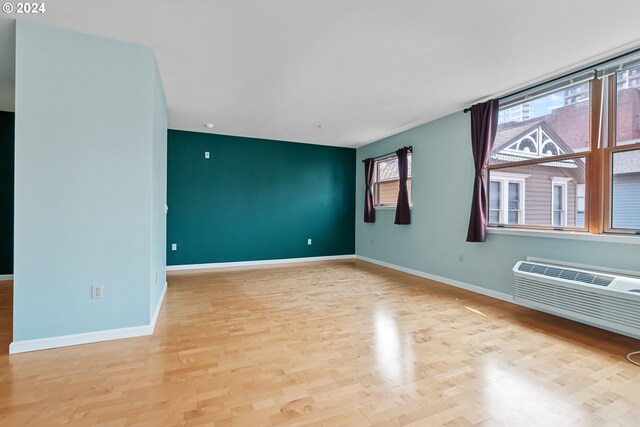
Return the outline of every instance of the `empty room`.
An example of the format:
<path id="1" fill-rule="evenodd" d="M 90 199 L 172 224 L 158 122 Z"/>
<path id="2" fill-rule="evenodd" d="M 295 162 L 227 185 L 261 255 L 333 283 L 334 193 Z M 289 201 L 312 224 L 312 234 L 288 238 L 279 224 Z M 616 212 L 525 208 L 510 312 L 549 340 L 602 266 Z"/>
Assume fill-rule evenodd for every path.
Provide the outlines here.
<path id="1" fill-rule="evenodd" d="M 60 0 L 25 3 L 5 0 L 0 15 L 0 426 L 510 426 L 640 426 L 640 2 L 629 0 L 608 4 L 594 1 L 422 0 L 224 0 L 192 1 Z"/>

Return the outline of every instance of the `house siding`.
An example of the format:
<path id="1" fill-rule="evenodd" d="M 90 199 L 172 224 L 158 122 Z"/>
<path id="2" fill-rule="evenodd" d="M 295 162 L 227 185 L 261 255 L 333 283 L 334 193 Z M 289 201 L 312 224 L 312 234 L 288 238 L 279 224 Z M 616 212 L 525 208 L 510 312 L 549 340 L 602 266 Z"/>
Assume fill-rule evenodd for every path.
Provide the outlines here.
<path id="1" fill-rule="evenodd" d="M 397 202 L 398 195 L 399 181 L 397 180 L 391 180 L 378 183 L 378 204 L 395 206 Z M 409 196 L 409 200 L 411 200 L 411 178 L 408 178 L 407 183 L 407 187 Z"/>
<path id="2" fill-rule="evenodd" d="M 576 185 L 584 182 L 578 181 L 577 177 L 583 174 L 582 169 L 571 169 L 553 168 L 536 165 L 531 165 L 499 170 L 504 172 L 530 175 L 525 181 L 525 224 L 529 225 L 546 226 L 550 226 L 552 222 L 551 210 L 552 190 L 552 181 L 554 177 L 565 177 L 573 179 L 567 183 L 567 227 L 576 227 Z"/>
<path id="3" fill-rule="evenodd" d="M 612 210 L 612 224 L 613 228 L 623 228 L 640 229 L 640 174 L 636 173 L 634 174 L 615 175 L 613 179 Z"/>

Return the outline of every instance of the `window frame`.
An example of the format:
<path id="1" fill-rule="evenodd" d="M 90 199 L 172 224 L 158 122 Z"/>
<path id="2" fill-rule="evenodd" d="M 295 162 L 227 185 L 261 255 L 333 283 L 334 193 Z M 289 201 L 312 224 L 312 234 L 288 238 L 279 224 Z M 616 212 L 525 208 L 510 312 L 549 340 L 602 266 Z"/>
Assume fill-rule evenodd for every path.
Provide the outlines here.
<path id="1" fill-rule="evenodd" d="M 397 164 L 397 156 L 394 152 L 386 156 L 374 159 L 374 180 L 373 184 L 374 196 L 374 209 L 383 210 L 387 210 L 396 209 L 397 205 L 397 201 L 393 204 L 380 204 L 380 190 L 379 171 L 379 163 L 388 161 L 396 158 L 396 166 Z M 412 167 L 410 167 L 408 171 L 407 181 L 410 182 L 413 187 L 412 172 Z M 409 204 L 411 209 L 413 206 L 412 199 L 413 191 L 409 191 Z M 412 152 L 407 152 L 407 161 L 412 165 Z M 392 181 L 399 181 L 399 172 L 398 174 L 398 180 L 389 180 Z M 390 181 L 381 181 L 385 183 Z"/>
<path id="2" fill-rule="evenodd" d="M 624 145 L 617 145 L 618 90 L 617 85 L 617 79 L 618 71 L 607 77 L 608 95 L 608 113 L 605 117 L 608 131 L 606 134 L 607 144 L 603 144 L 599 152 L 603 166 L 602 187 L 602 196 L 603 200 L 602 209 L 602 233 L 636 235 L 640 232 L 640 229 L 626 228 L 614 228 L 612 223 L 613 219 L 613 159 L 615 154 L 628 151 L 640 151 L 640 142 Z M 626 72 L 629 78 L 630 71 L 637 67 L 632 67 L 625 70 L 621 70 L 618 72 Z"/>
<path id="3" fill-rule="evenodd" d="M 499 223 L 489 223 L 498 226 L 507 226 L 523 225 L 526 211 L 525 206 L 526 180 L 531 175 L 517 173 L 505 172 L 489 172 L 488 177 L 489 182 L 488 201 L 490 200 L 490 185 L 491 181 L 497 182 L 500 184 L 499 215 Z M 519 185 L 519 199 L 518 220 L 518 224 L 508 224 L 509 205 L 508 203 L 509 195 L 509 183 L 515 183 Z M 486 210 L 489 214 L 490 209 Z"/>
<path id="4" fill-rule="evenodd" d="M 640 234 L 640 229 L 628 228 L 614 228 L 612 223 L 613 217 L 613 158 L 616 153 L 640 150 L 640 142 L 624 145 L 618 145 L 616 140 L 618 108 L 618 73 L 636 69 L 638 64 L 625 69 L 619 69 L 602 77 L 595 77 L 589 80 L 589 134 L 588 149 L 585 151 L 552 156 L 547 159 L 534 159 L 488 165 L 488 182 L 490 182 L 491 174 L 503 169 L 540 164 L 550 161 L 555 161 L 584 158 L 585 166 L 584 201 L 584 227 L 562 227 L 499 223 L 490 223 L 489 228 L 510 228 L 527 230 L 568 231 L 581 232 L 592 235 L 621 235 L 632 236 Z M 552 92 L 548 92 L 519 101 L 518 104 L 529 102 Z M 562 91 L 562 87 L 555 86 L 553 92 Z M 552 211 L 551 223 L 553 224 L 553 199 L 550 207 Z M 566 88 L 579 85 L 575 83 L 565 85 Z M 568 202 L 568 194 L 565 189 L 565 201 Z M 513 107 L 508 103 L 503 108 Z M 565 216 L 569 210 L 565 208 Z M 578 205 L 576 195 L 576 210 Z M 489 207 L 487 199 L 487 213 Z"/>
<path id="5" fill-rule="evenodd" d="M 587 206 L 586 201 L 587 194 L 586 193 L 586 183 L 581 184 L 576 184 L 576 224 L 577 222 L 578 214 L 582 213 L 583 219 L 583 227 L 586 227 L 587 222 L 586 217 Z M 579 201 L 582 197 L 582 205 L 583 209 L 581 212 L 579 209 Z M 582 191 L 579 191 L 581 185 L 582 187 Z M 580 197 L 579 193 L 582 193 L 582 196 Z"/>
<path id="6" fill-rule="evenodd" d="M 501 224 L 500 218 L 501 219 L 503 215 L 502 202 L 503 186 L 503 182 L 499 180 L 495 180 L 489 179 L 488 194 L 488 210 L 487 208 L 488 216 L 487 218 L 488 224 Z M 499 190 L 498 205 L 498 209 L 491 209 L 491 183 L 494 182 L 498 184 Z M 498 223 L 491 223 L 491 211 L 495 211 L 498 210 Z"/>
<path id="7" fill-rule="evenodd" d="M 573 178 L 563 177 L 553 177 L 551 181 L 551 221 L 553 229 L 563 229 L 567 228 L 568 216 L 568 183 L 573 180 Z M 554 214 L 556 210 L 554 204 L 554 193 L 555 187 L 562 187 L 562 210 L 561 225 L 557 225 L 553 224 L 554 220 Z M 576 190 L 576 206 L 577 204 L 577 188 Z M 576 207 L 576 217 L 577 215 L 577 205 Z"/>
<path id="8" fill-rule="evenodd" d="M 597 135 L 602 129 L 594 125 L 593 119 L 600 116 L 601 100 L 601 87 L 599 79 L 594 78 L 587 81 L 575 82 L 562 87 L 555 87 L 551 92 L 545 92 L 538 96 L 524 99 L 516 104 L 531 102 L 536 99 L 571 88 L 576 88 L 588 82 L 588 90 L 580 93 L 588 93 L 590 102 L 588 122 L 589 122 L 589 141 L 587 151 L 582 151 L 520 161 L 495 164 L 489 164 L 487 168 L 489 177 L 496 171 L 524 166 L 538 165 L 550 162 L 585 158 L 585 210 L 583 227 L 555 227 L 551 225 L 514 224 L 492 224 L 488 227 L 515 228 L 543 230 L 591 232 L 591 222 L 596 216 L 591 215 L 592 210 L 590 192 L 594 183 L 593 175 L 599 172 L 593 165 L 593 157 L 592 153 L 598 142 Z M 509 108 L 513 106 L 508 104 L 504 108 Z M 554 223 L 552 216 L 550 224 Z M 488 197 L 487 199 L 487 213 L 488 209 Z M 525 194 L 522 199 L 527 199 Z"/>

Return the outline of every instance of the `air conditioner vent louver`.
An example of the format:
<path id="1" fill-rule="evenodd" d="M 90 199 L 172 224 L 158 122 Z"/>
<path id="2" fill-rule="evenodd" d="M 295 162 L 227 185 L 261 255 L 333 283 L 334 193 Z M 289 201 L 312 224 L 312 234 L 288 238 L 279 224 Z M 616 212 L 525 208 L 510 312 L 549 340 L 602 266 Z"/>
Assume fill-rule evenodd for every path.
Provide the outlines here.
<path id="1" fill-rule="evenodd" d="M 521 263 L 518 269 L 520 271 L 531 272 L 531 269 L 535 266 L 532 264 L 522 262 L 524 263 Z"/>
<path id="2" fill-rule="evenodd" d="M 592 282 L 595 277 L 594 275 L 588 273 L 584 273 L 580 272 L 580 274 L 579 272 L 574 280 L 580 282 L 589 284 L 592 283 Z"/>
<path id="3" fill-rule="evenodd" d="M 612 277 L 596 275 L 592 282 L 592 284 L 599 286 L 607 286 L 615 279 Z"/>
<path id="4" fill-rule="evenodd" d="M 578 272 L 571 270 L 563 270 L 559 276 L 559 278 L 566 280 L 575 280 L 575 279 L 578 274 Z"/>
<path id="5" fill-rule="evenodd" d="M 545 271 L 544 275 L 550 277 L 559 277 L 563 270 L 558 268 L 550 267 Z"/>
<path id="6" fill-rule="evenodd" d="M 607 286 L 614 280 L 614 276 L 598 275 L 571 269 L 565 269 L 539 264 L 535 264 L 522 262 L 518 268 L 518 271 L 528 272 L 549 277 L 557 277 L 565 280 L 574 281 L 601 286 Z"/>
<path id="7" fill-rule="evenodd" d="M 533 273 L 540 274 L 544 274 L 548 267 L 543 265 L 534 265 L 531 271 Z"/>
<path id="8" fill-rule="evenodd" d="M 519 262 L 513 267 L 514 281 L 514 300 L 532 308 L 538 309 L 628 335 L 640 339 L 640 279 L 627 276 L 599 274 L 595 271 L 587 271 L 576 268 L 564 268 L 560 265 L 548 265 L 535 262 Z"/>

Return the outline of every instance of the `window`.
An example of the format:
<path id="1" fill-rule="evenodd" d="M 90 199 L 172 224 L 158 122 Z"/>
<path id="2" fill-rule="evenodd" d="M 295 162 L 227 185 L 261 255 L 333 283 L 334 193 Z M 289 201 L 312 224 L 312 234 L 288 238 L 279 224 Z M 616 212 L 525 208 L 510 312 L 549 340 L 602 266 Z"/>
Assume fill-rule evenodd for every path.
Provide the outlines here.
<path id="1" fill-rule="evenodd" d="M 621 60 L 630 65 L 623 69 L 617 64 L 602 66 L 597 78 L 593 78 L 587 83 L 561 85 L 556 82 L 550 82 L 547 90 L 539 89 L 539 94 L 533 92 L 501 105 L 501 112 L 513 109 L 526 103 L 533 113 L 526 119 L 521 117 L 516 120 L 504 113 L 499 116 L 497 133 L 492 149 L 489 166 L 489 224 L 495 226 L 577 230 L 593 233 L 617 233 L 640 234 L 640 80 L 637 76 L 640 71 L 640 55 Z"/>
<path id="2" fill-rule="evenodd" d="M 552 222 L 554 227 L 564 227 L 566 224 L 565 196 L 565 186 L 561 185 L 554 184 L 553 189 L 553 195 L 552 199 L 553 203 L 552 212 Z"/>
<path id="3" fill-rule="evenodd" d="M 525 102 L 532 105 L 533 114 L 528 120 L 516 121 L 499 120 L 497 133 L 492 150 L 489 167 L 490 194 L 489 219 L 490 224 L 544 228 L 583 228 L 585 212 L 578 213 L 578 186 L 586 187 L 590 123 L 590 110 L 589 87 L 582 83 Z M 585 98 L 583 102 L 575 102 L 576 93 Z"/>
<path id="4" fill-rule="evenodd" d="M 500 223 L 503 216 L 502 207 L 502 195 L 502 182 L 495 180 L 490 180 L 489 197 L 489 222 L 495 224 Z"/>
<path id="5" fill-rule="evenodd" d="M 612 228 L 617 229 L 633 229 L 640 230 L 640 149 L 618 152 L 614 152 L 612 162 L 612 195 L 611 212 Z"/>
<path id="6" fill-rule="evenodd" d="M 524 219 L 525 210 L 523 195 L 524 195 L 525 181 L 528 175 L 496 172 L 491 175 L 489 193 L 489 222 L 493 224 L 522 224 Z"/>
<path id="7" fill-rule="evenodd" d="M 585 184 L 576 184 L 576 226 L 582 229 L 585 225 L 584 218 L 585 220 Z"/>
<path id="8" fill-rule="evenodd" d="M 619 88 L 610 94 L 609 103 L 616 108 L 609 114 L 610 120 L 615 121 L 615 126 L 609 126 L 609 146 L 604 149 L 605 175 L 605 231 L 624 232 L 635 232 L 640 230 L 640 87 L 638 79 L 631 79 L 627 87 Z M 627 70 L 617 73 L 619 79 L 621 75 L 626 76 L 630 74 Z M 637 72 L 637 68 L 630 70 Z"/>
<path id="9" fill-rule="evenodd" d="M 567 226 L 567 212 L 568 208 L 567 195 L 568 183 L 573 179 L 571 178 L 553 177 L 552 182 L 552 226 L 555 228 L 563 228 Z M 577 213 L 577 203 L 576 205 L 576 215 Z M 576 189 L 576 195 L 577 193 L 577 187 Z M 577 201 L 577 194 L 576 199 Z"/>
<path id="10" fill-rule="evenodd" d="M 389 157 L 381 159 L 375 161 L 374 182 L 374 198 L 376 207 L 396 207 L 399 188 L 399 181 L 398 162 L 396 154 Z M 410 152 L 407 158 L 408 167 L 407 188 L 409 196 L 411 202 L 411 179 L 412 157 Z"/>

